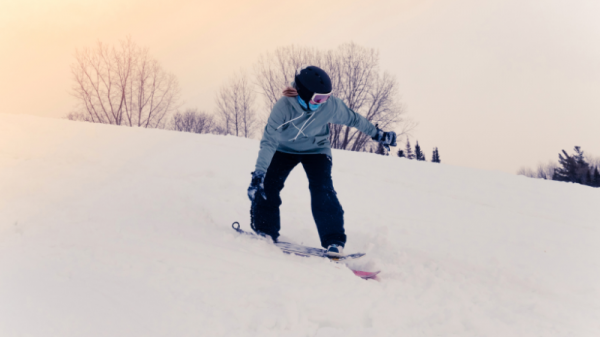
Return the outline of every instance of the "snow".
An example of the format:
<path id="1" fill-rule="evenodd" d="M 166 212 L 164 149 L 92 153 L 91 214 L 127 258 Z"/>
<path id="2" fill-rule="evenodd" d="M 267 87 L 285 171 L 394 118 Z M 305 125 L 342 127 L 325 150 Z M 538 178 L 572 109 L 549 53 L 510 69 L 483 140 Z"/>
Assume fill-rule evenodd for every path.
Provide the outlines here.
<path id="1" fill-rule="evenodd" d="M 485 171 L 362 153 L 334 151 L 333 181 L 344 209 L 348 238 L 346 252 L 367 252 L 367 257 L 355 264 L 364 270 L 382 270 L 379 281 L 359 279 L 347 268 L 322 259 L 285 255 L 269 243 L 237 235 L 229 226 L 239 220 L 248 231 L 249 207 L 246 190 L 258 151 L 258 141 L 241 138 L 111 126 L 0 113 L 0 336 L 463 336 L 600 336 L 600 189 L 566 183 L 538 180 L 492 171 Z M 308 184 L 301 166 L 293 171 L 282 194 L 282 235 L 296 242 L 319 247 L 318 238 L 310 210 Z"/>

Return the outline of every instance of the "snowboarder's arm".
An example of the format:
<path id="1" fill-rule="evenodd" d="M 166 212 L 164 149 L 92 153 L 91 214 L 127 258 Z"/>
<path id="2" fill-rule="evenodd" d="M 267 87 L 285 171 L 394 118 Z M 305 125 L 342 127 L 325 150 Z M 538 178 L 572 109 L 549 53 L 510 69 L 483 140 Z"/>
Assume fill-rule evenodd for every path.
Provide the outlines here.
<path id="1" fill-rule="evenodd" d="M 256 171 L 261 171 L 266 172 L 279 144 L 279 134 L 282 130 L 278 127 L 284 123 L 285 115 L 285 98 L 282 98 L 277 102 L 273 108 L 264 131 L 260 144 L 260 148 L 258 157 L 255 168 Z"/>
<path id="2" fill-rule="evenodd" d="M 269 121 L 265 127 L 262 139 L 260 143 L 260 148 L 258 157 L 255 168 L 256 171 L 261 171 L 266 172 L 275 153 L 278 146 L 278 130 L 272 127 Z"/>
<path id="3" fill-rule="evenodd" d="M 332 123 L 345 125 L 350 127 L 354 127 L 371 137 L 375 137 L 377 134 L 377 128 L 369 121 L 366 118 L 350 109 L 341 99 L 336 98 L 337 108 L 335 114 L 332 120 Z"/>

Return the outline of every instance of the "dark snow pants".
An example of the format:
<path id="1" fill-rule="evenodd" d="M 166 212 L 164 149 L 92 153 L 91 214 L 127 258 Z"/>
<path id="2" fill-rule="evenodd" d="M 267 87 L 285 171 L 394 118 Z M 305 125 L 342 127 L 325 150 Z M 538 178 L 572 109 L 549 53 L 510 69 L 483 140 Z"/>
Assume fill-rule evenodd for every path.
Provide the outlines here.
<path id="1" fill-rule="evenodd" d="M 280 225 L 280 212 L 279 208 L 282 203 L 280 193 L 284 186 L 285 181 L 292 170 L 297 164 L 302 163 L 308 179 L 311 196 L 311 205 L 313 217 L 316 223 L 322 246 L 325 248 L 334 243 L 344 246 L 346 241 L 343 218 L 343 210 L 339 202 L 333 186 L 331 175 L 332 161 L 330 157 L 324 154 L 291 154 L 276 151 L 266 173 L 264 184 L 266 200 L 257 194 L 252 210 L 255 230 L 271 236 L 275 241 L 279 235 Z"/>

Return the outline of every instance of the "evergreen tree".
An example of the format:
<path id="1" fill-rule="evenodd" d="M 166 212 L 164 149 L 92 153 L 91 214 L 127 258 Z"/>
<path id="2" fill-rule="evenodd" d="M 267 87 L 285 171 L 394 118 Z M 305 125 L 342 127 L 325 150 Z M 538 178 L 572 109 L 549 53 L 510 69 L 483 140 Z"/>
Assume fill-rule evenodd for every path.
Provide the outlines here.
<path id="1" fill-rule="evenodd" d="M 589 164 L 585 161 L 584 154 L 584 153 L 579 146 L 575 146 L 574 148 L 576 153 L 576 156 L 575 156 L 577 164 L 580 166 L 589 166 Z"/>
<path id="2" fill-rule="evenodd" d="M 565 150 L 562 150 L 564 158 L 562 154 L 559 154 L 559 163 L 560 167 L 556 168 L 554 173 L 553 180 L 571 182 L 575 182 L 576 178 L 576 173 L 577 165 L 575 159 L 567 154 Z"/>
<path id="3" fill-rule="evenodd" d="M 406 148 L 405 153 L 406 158 L 411 160 L 415 158 L 414 154 L 413 154 L 409 139 L 407 138 Z"/>
<path id="4" fill-rule="evenodd" d="M 384 147 L 382 143 L 379 143 L 377 149 L 375 153 L 381 155 L 388 155 L 387 152 Z"/>
<path id="5" fill-rule="evenodd" d="M 594 186 L 594 183 L 592 173 L 590 169 L 586 170 L 585 181 L 583 183 L 586 185 L 590 186 Z"/>
<path id="6" fill-rule="evenodd" d="M 439 152 L 437 147 L 435 147 L 433 151 L 432 158 L 432 162 L 437 163 L 441 163 L 440 157 L 439 156 Z"/>
<path id="7" fill-rule="evenodd" d="M 562 150 L 562 154 L 559 154 L 559 163 L 560 167 L 556 168 L 554 173 L 553 180 L 571 182 L 580 184 L 585 183 L 589 169 L 589 164 L 585 160 L 583 153 L 579 146 L 575 146 L 575 150 L 576 154 L 573 156 L 568 155 L 565 150 Z"/>
<path id="8" fill-rule="evenodd" d="M 575 149 L 576 154 L 575 157 L 577 165 L 577 177 L 580 184 L 590 185 L 591 179 L 591 174 L 589 165 L 584 158 L 584 154 L 581 150 L 579 146 L 576 146 Z"/>
<path id="9" fill-rule="evenodd" d="M 600 173 L 598 167 L 596 167 L 594 171 L 593 177 L 592 178 L 594 182 L 594 184 L 592 186 L 596 187 L 600 187 Z"/>
<path id="10" fill-rule="evenodd" d="M 416 160 L 421 161 L 425 161 L 426 159 L 424 154 L 421 150 L 420 145 L 419 147 L 418 140 L 415 147 L 415 154 Z"/>
<path id="11" fill-rule="evenodd" d="M 402 157 L 401 158 L 405 157 L 404 151 L 401 149 L 399 149 L 397 153 L 398 157 Z"/>

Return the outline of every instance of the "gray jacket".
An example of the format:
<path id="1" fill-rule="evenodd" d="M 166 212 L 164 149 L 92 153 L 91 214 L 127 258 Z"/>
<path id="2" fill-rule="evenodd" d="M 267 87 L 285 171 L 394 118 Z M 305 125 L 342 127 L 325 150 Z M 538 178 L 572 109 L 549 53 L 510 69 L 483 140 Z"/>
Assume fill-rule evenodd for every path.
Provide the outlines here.
<path id="1" fill-rule="evenodd" d="M 348 108 L 341 99 L 331 96 L 329 100 L 312 113 L 304 111 L 295 97 L 283 97 L 279 99 L 273 108 L 264 131 L 260 145 L 260 149 L 255 169 L 266 172 L 276 151 L 295 154 L 326 154 L 331 156 L 331 148 L 329 138 L 329 123 L 346 125 L 357 129 L 372 137 L 376 136 L 377 128 L 364 117 Z"/>

